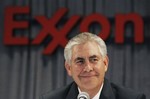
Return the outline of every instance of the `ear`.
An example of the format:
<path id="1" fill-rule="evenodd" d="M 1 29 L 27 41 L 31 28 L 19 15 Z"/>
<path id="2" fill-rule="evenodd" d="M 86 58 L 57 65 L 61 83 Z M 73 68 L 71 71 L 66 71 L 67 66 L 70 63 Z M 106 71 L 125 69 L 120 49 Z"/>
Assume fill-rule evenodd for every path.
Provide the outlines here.
<path id="1" fill-rule="evenodd" d="M 104 64 L 105 68 L 105 72 L 106 72 L 108 68 L 109 60 L 108 56 L 106 55 L 103 59 Z"/>
<path id="2" fill-rule="evenodd" d="M 72 76 L 71 65 L 70 66 L 68 62 L 65 62 L 65 67 L 69 76 Z"/>

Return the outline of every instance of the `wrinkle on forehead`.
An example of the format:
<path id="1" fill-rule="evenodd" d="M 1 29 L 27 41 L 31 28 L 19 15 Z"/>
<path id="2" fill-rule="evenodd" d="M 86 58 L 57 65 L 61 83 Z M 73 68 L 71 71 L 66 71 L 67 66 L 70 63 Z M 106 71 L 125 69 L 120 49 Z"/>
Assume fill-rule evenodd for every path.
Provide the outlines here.
<path id="1" fill-rule="evenodd" d="M 72 49 L 72 59 L 79 57 L 85 58 L 90 57 L 95 55 L 96 56 L 101 56 L 101 55 L 98 44 L 95 42 L 85 42 L 87 43 L 78 44 L 80 45 L 75 45 Z"/>

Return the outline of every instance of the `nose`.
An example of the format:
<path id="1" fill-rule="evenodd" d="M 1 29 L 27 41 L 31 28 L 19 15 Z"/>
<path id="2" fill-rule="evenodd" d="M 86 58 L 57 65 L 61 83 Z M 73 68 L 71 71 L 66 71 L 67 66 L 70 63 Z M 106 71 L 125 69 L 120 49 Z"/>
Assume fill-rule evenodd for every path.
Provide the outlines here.
<path id="1" fill-rule="evenodd" d="M 91 62 L 86 62 L 84 69 L 84 72 L 89 72 L 93 71 L 93 66 L 89 63 Z"/>

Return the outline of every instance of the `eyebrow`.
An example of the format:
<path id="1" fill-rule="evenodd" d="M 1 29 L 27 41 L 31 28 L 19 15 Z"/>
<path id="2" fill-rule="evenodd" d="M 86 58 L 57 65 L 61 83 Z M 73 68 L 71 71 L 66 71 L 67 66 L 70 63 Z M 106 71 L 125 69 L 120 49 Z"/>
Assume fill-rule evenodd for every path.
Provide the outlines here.
<path id="1" fill-rule="evenodd" d="M 93 58 L 98 58 L 98 56 L 97 55 L 93 55 L 89 57 L 90 59 Z"/>
<path id="2" fill-rule="evenodd" d="M 78 57 L 73 61 L 84 60 L 84 58 L 82 57 Z M 90 59 L 95 58 L 99 58 L 98 57 L 97 55 L 93 55 L 88 58 Z"/>

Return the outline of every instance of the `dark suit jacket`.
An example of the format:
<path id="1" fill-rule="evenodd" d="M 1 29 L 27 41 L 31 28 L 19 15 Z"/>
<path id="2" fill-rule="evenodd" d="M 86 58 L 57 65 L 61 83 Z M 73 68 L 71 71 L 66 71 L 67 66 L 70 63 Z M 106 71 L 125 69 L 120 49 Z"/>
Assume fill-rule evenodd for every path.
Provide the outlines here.
<path id="1" fill-rule="evenodd" d="M 115 85 L 116 84 L 111 83 L 106 79 L 104 80 L 104 84 L 100 97 L 100 99 L 146 99 L 144 95 L 142 94 L 137 93 L 129 89 Z M 42 96 L 40 99 L 77 99 L 78 93 L 78 91 L 77 86 L 75 82 L 74 82 L 69 85 L 63 88 L 61 88 L 57 90 L 50 93 L 49 92 L 43 95 Z"/>

